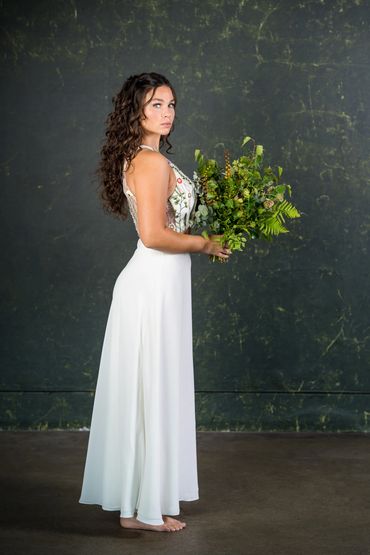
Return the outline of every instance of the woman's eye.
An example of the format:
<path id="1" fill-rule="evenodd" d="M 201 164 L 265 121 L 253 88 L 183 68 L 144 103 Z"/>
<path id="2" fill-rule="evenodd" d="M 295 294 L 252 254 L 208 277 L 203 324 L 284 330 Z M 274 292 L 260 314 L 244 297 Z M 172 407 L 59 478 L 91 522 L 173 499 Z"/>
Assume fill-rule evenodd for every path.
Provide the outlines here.
<path id="1" fill-rule="evenodd" d="M 160 103 L 156 103 L 152 106 L 157 107 L 157 106 L 161 107 L 161 104 Z M 171 107 L 175 108 L 175 104 L 173 103 L 170 104 Z"/>

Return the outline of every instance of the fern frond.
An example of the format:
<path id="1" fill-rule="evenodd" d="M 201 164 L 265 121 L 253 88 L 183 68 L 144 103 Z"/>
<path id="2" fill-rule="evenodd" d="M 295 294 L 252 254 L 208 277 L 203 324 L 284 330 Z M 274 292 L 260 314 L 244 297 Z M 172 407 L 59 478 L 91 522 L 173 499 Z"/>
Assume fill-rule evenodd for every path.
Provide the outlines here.
<path id="1" fill-rule="evenodd" d="M 260 225 L 260 229 L 264 234 L 268 236 L 271 235 L 277 235 L 281 233 L 285 233 L 289 232 L 282 224 L 278 218 L 274 216 L 266 220 Z"/>
<path id="2" fill-rule="evenodd" d="M 297 208 L 293 206 L 290 202 L 284 200 L 276 207 L 276 212 L 280 214 L 284 214 L 290 218 L 295 218 L 300 217 L 300 213 L 298 212 Z"/>

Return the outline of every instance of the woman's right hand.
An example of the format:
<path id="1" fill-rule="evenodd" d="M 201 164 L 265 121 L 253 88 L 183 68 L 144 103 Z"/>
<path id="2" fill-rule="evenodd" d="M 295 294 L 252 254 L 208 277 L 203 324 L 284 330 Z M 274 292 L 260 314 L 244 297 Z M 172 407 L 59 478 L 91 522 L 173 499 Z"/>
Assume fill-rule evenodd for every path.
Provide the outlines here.
<path id="1" fill-rule="evenodd" d="M 219 241 L 215 240 L 215 238 L 219 238 L 223 235 L 209 235 L 209 238 L 204 241 L 206 241 L 202 252 L 209 255 L 217 256 L 221 258 L 228 259 L 231 253 L 231 249 L 228 248 L 226 243 L 223 247 Z"/>

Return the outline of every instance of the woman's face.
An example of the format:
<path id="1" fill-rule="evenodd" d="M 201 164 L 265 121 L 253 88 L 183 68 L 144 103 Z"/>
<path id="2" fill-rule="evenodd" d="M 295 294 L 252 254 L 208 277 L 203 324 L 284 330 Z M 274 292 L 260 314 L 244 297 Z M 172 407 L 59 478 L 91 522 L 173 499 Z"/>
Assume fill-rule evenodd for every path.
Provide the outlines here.
<path id="1" fill-rule="evenodd" d="M 144 100 L 144 109 L 145 119 L 142 118 L 141 123 L 144 130 L 145 134 L 153 134 L 166 135 L 170 132 L 175 116 L 175 101 L 170 87 L 163 85 L 158 87 L 153 95 L 153 89 L 148 92 Z M 154 96 L 146 106 L 145 104 L 152 95 Z"/>

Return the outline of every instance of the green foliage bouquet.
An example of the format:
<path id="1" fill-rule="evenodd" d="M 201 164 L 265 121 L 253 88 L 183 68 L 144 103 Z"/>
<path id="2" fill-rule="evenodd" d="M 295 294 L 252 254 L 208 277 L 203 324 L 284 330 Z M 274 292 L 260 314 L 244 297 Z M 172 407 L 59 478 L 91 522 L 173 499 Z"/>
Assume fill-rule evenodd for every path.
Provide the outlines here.
<path id="1" fill-rule="evenodd" d="M 194 174 L 194 182 L 198 198 L 196 210 L 194 214 L 193 226 L 197 228 L 209 228 L 212 233 L 222 236 L 216 239 L 233 251 L 242 251 L 245 247 L 248 239 L 262 238 L 271 241 L 273 237 L 289 231 L 284 225 L 285 217 L 296 218 L 301 215 L 295 206 L 283 198 L 286 191 L 291 195 L 291 186 L 285 183 L 279 184 L 283 169 L 278 165 L 277 176 L 270 166 L 263 166 L 263 146 L 255 144 L 252 152 L 244 155 L 230 163 L 228 150 L 224 150 L 225 166 L 221 167 L 215 159 L 206 159 L 201 153 L 199 149 L 195 149 L 195 157 L 198 167 Z M 227 260 L 214 255 L 209 255 L 210 260 L 223 262 Z M 253 138 L 248 136 L 242 142 L 242 148 Z M 206 229 L 201 234 L 206 238 L 210 238 Z"/>

